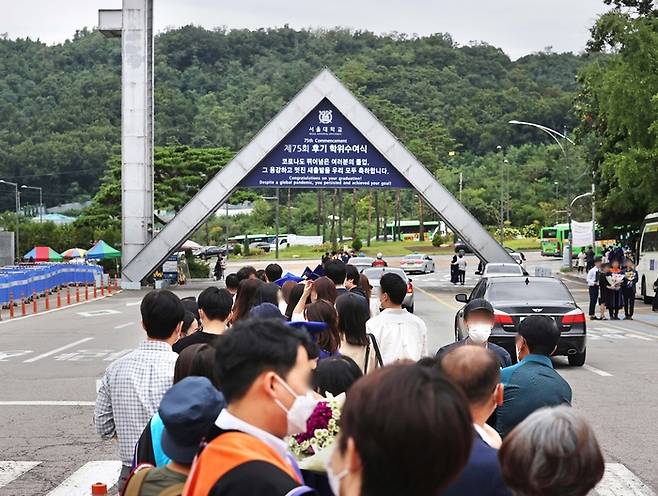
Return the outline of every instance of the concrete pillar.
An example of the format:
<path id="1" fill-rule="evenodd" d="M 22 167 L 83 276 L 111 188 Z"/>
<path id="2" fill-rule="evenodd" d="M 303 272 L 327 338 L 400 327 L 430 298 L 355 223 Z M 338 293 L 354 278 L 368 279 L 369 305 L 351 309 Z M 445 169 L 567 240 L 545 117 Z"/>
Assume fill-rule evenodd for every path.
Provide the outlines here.
<path id="1" fill-rule="evenodd" d="M 149 242 L 153 235 L 153 88 L 153 0 L 123 0 L 121 41 L 122 45 L 122 237 L 122 267 L 126 266 Z M 122 283 L 125 288 L 139 287 L 140 281 L 132 281 L 124 276 Z"/>

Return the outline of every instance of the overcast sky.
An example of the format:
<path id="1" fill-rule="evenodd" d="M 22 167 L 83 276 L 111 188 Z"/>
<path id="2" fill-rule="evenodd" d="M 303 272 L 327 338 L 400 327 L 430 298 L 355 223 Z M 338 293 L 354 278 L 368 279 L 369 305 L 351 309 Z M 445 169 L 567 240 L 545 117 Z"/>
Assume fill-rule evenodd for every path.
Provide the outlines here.
<path id="1" fill-rule="evenodd" d="M 155 23 L 157 31 L 190 23 L 206 27 L 251 28 L 282 26 L 286 23 L 296 28 L 338 26 L 369 30 L 378 33 L 395 31 L 423 35 L 439 32 L 449 32 L 458 43 L 465 44 L 471 41 L 484 41 L 501 48 L 514 59 L 550 46 L 555 51 L 582 51 L 589 36 L 589 29 L 598 15 L 607 9 L 602 0 L 326 0 L 322 2 L 315 0 L 155 0 Z M 7 33 L 10 38 L 25 37 L 37 38 L 48 43 L 57 43 L 71 37 L 78 28 L 96 26 L 98 8 L 121 8 L 121 0 L 5 0 L 0 18 L 0 33 Z"/>

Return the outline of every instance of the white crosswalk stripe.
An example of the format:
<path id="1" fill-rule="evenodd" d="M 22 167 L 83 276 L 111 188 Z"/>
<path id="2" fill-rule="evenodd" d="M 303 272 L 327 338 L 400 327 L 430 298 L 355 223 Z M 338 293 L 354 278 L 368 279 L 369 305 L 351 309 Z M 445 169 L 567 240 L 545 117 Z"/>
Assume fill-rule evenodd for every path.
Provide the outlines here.
<path id="1" fill-rule="evenodd" d="M 106 484 L 108 489 L 114 485 L 118 479 L 121 469 L 121 461 L 93 461 L 85 464 L 77 470 L 55 489 L 49 492 L 47 496 L 87 496 L 90 492 L 91 485 L 98 482 Z"/>
<path id="2" fill-rule="evenodd" d="M 37 461 L 0 461 L 0 489 L 21 476 L 41 463 Z"/>
<path id="3" fill-rule="evenodd" d="M 656 496 L 656 493 L 646 485 L 626 467 L 622 464 L 614 463 L 607 463 L 604 477 L 600 484 L 596 487 L 595 493 L 599 496 Z"/>
<path id="4" fill-rule="evenodd" d="M 121 461 L 101 460 L 103 461 L 91 461 L 76 470 L 67 478 L 55 488 L 48 492 L 46 496 L 86 496 L 90 494 L 91 485 L 97 482 L 105 483 L 109 490 L 116 484 L 121 468 Z M 604 477 L 592 494 L 598 496 L 656 496 L 655 492 L 645 484 L 632 472 L 622 464 L 616 463 L 607 463 Z M 31 461 L 0 461 L 0 489 L 18 479 L 37 466 L 47 466 L 47 462 Z"/>

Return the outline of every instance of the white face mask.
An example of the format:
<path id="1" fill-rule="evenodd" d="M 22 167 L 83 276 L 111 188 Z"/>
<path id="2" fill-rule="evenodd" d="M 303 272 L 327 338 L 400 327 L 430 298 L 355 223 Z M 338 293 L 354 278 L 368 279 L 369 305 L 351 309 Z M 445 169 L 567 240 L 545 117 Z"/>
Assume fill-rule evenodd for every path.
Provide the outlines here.
<path id="1" fill-rule="evenodd" d="M 478 344 L 482 344 L 486 342 L 490 336 L 492 329 L 492 325 L 487 323 L 476 323 L 469 326 L 469 337 L 474 343 Z"/>
<path id="2" fill-rule="evenodd" d="M 309 390 L 305 395 L 297 395 L 288 384 L 282 378 L 276 377 L 281 384 L 295 399 L 292 405 L 289 409 L 285 407 L 281 401 L 277 399 L 274 400 L 280 408 L 287 414 L 287 435 L 295 435 L 306 431 L 307 427 L 307 422 L 314 410 L 318 402 Z"/>
<path id="3" fill-rule="evenodd" d="M 327 457 L 325 463 L 325 467 L 328 480 L 332 493 L 336 496 L 340 496 L 340 482 L 349 474 L 349 470 L 345 468 L 337 474 L 334 473 L 331 464 L 331 460 L 333 456 L 333 452 L 335 449 L 335 443 L 331 448 L 331 453 Z"/>

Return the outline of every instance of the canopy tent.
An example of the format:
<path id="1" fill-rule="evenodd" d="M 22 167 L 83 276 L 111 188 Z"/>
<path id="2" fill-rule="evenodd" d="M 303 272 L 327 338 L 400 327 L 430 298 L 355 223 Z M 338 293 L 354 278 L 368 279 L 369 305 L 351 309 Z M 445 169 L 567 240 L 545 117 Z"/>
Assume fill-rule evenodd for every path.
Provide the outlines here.
<path id="1" fill-rule="evenodd" d="M 71 248 L 61 253 L 61 256 L 65 259 L 84 258 L 87 252 L 88 251 L 80 248 Z"/>
<path id="2" fill-rule="evenodd" d="M 43 262 L 62 261 L 62 256 L 50 247 L 46 246 L 36 246 L 22 257 L 25 260 L 32 260 L 38 262 Z"/>
<path id="3" fill-rule="evenodd" d="M 88 250 L 86 255 L 88 259 L 106 259 L 117 258 L 121 257 L 121 252 L 112 247 L 104 241 L 100 240 L 89 250 Z"/>

